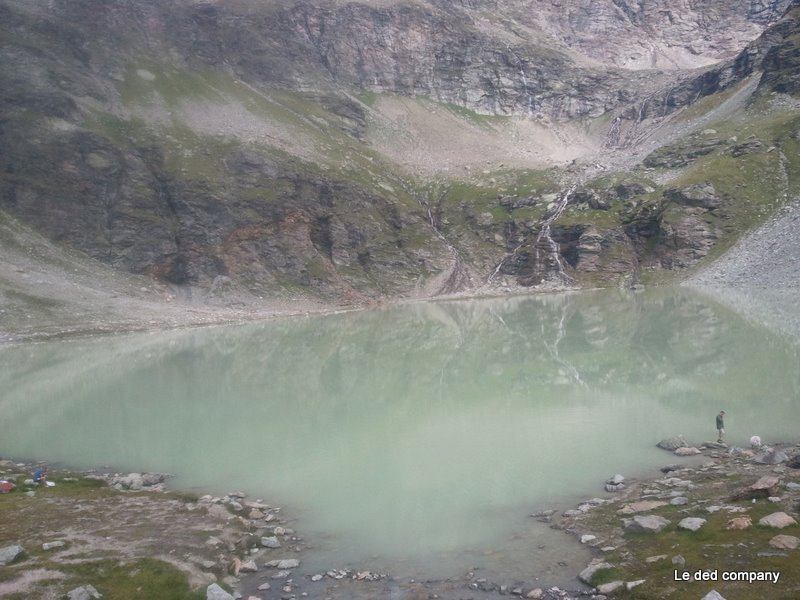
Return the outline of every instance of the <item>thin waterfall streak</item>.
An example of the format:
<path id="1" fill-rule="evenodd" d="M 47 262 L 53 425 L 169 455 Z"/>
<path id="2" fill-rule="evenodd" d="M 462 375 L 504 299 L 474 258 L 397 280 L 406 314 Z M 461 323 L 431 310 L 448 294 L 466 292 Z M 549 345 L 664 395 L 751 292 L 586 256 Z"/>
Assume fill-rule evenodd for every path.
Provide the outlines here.
<path id="1" fill-rule="evenodd" d="M 535 241 L 534 248 L 536 263 L 541 270 L 542 263 L 540 250 L 543 240 L 549 249 L 548 257 L 557 268 L 559 277 L 566 282 L 573 282 L 572 278 L 567 274 L 564 268 L 563 260 L 560 255 L 560 247 L 556 241 L 552 238 L 551 229 L 551 224 L 562 215 L 577 188 L 577 184 L 573 184 L 560 198 L 552 214 L 544 221 Z"/>
<path id="2" fill-rule="evenodd" d="M 526 74 L 523 68 L 520 68 L 520 74 L 522 78 L 525 93 L 527 97 L 527 116 L 531 118 L 533 113 L 532 106 L 532 97 L 529 86 Z"/>
<path id="3" fill-rule="evenodd" d="M 488 277 L 486 281 L 486 285 L 492 282 L 492 281 L 497 275 L 500 271 L 503 266 L 509 258 L 513 258 L 525 244 L 525 241 L 523 241 L 510 253 L 503 257 L 494 270 L 492 274 Z"/>
<path id="4" fill-rule="evenodd" d="M 423 202 L 419 196 L 416 196 L 417 203 L 425 211 L 428 216 L 429 222 L 434 233 L 442 242 L 446 246 L 453 258 L 453 274 L 457 274 L 462 269 L 465 262 L 461 253 L 454 245 L 450 243 L 442 232 L 439 226 L 436 222 L 432 209 L 428 204 Z M 470 280 L 468 272 L 466 277 Z"/>

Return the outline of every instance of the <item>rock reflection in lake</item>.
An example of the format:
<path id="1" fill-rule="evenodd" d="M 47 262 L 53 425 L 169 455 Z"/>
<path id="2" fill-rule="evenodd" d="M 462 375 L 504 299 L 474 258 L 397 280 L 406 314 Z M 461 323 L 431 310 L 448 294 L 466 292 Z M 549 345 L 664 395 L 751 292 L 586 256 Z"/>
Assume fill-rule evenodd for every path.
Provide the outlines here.
<path id="1" fill-rule="evenodd" d="M 511 565 L 535 540 L 520 541 L 518 533 L 530 527 L 524 516 L 558 501 L 600 494 L 605 478 L 619 471 L 630 475 L 667 460 L 653 443 L 678 432 L 698 443 L 715 435 L 713 416 L 724 408 L 731 443 L 744 445 L 755 432 L 768 441 L 790 435 L 797 418 L 799 382 L 797 348 L 765 330 L 755 328 L 726 309 L 688 291 L 669 289 L 634 294 L 618 291 L 414 304 L 362 312 L 222 327 L 2 347 L 0 449 L 3 455 L 58 460 L 72 465 L 167 471 L 178 474 L 173 484 L 225 492 L 238 487 L 291 507 L 305 536 L 320 540 L 319 564 L 365 561 L 376 554 L 393 563 L 410 556 L 412 567 L 435 559 L 439 571 L 448 561 L 456 567 L 464 549 L 472 549 L 472 564 L 482 556 Z M 498 548 L 515 548 L 515 560 Z M 542 551 L 539 561 L 556 560 Z"/>

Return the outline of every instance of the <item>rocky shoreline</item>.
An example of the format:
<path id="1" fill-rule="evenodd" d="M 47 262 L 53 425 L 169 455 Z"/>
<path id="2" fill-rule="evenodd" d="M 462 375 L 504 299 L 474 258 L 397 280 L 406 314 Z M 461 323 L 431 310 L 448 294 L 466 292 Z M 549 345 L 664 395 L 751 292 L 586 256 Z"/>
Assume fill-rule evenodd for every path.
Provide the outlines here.
<path id="1" fill-rule="evenodd" d="M 526 582 L 495 583 L 477 572 L 468 572 L 462 577 L 420 581 L 341 564 L 309 573 L 303 564 L 308 542 L 293 529 L 294 522 L 278 508 L 258 499 L 249 499 L 245 492 L 235 490 L 223 496 L 195 495 L 167 490 L 168 475 L 161 473 L 118 473 L 53 469 L 47 479 L 53 487 L 34 483 L 30 475 L 37 467 L 36 463 L 1 460 L 0 480 L 12 482 L 17 488 L 0 496 L 0 504 L 4 517 L 16 525 L 0 532 L 0 596 L 12 598 L 68 598 L 74 600 L 119 596 L 112 581 L 102 574 L 110 561 L 128 565 L 134 572 L 142 560 L 154 558 L 174 568 L 177 576 L 187 581 L 186 594 L 169 597 L 226 600 L 237 598 L 253 600 L 312 598 L 353 599 L 397 596 L 408 599 L 447 597 L 489 598 L 505 594 L 535 598 L 571 598 L 586 594 L 554 588 L 544 590 Z M 74 572 L 74 565 L 96 563 L 97 567 Z"/>
<path id="2" fill-rule="evenodd" d="M 660 443 L 674 457 L 691 463 L 665 465 L 659 476 L 629 482 L 618 474 L 606 482 L 606 489 L 615 495 L 609 499 L 593 499 L 559 515 L 539 514 L 539 518 L 553 520 L 553 525 L 573 534 L 580 542 L 591 546 L 596 556 L 579 575 L 582 582 L 595 587 L 593 598 L 662 598 L 716 600 L 747 598 L 787 599 L 800 597 L 800 569 L 792 552 L 800 546 L 797 521 L 800 504 L 800 460 L 800 444 L 781 443 L 744 448 L 709 442 L 693 447 L 680 437 Z"/>
<path id="3" fill-rule="evenodd" d="M 417 581 L 342 565 L 314 572 L 301 568 L 308 545 L 281 509 L 237 491 L 221 496 L 194 496 L 166 490 L 167 475 L 156 473 L 112 473 L 57 471 L 50 476 L 53 488 L 34 484 L 28 477 L 35 464 L 0 461 L 0 479 L 16 483 L 17 489 L 0 497 L 5 519 L 15 524 L 0 535 L 0 596 L 12 598 L 100 598 L 114 583 L 102 574 L 111 560 L 143 571 L 142 561 L 155 559 L 169 566 L 186 584 L 186 594 L 169 597 L 215 600 L 255 600 L 311 598 L 352 599 L 383 597 L 485 599 L 504 596 L 549 600 L 663 598 L 710 600 L 745 598 L 796 598 L 800 588 L 800 568 L 792 564 L 793 552 L 800 544 L 797 521 L 800 497 L 800 443 L 750 449 L 707 442 L 694 448 L 678 437 L 661 444 L 673 457 L 686 462 L 664 466 L 658 475 L 632 480 L 617 474 L 598 484 L 606 496 L 589 499 L 570 509 L 538 511 L 530 516 L 574 536 L 576 542 L 590 548 L 595 558 L 576 576 L 587 588 L 564 590 L 523 574 L 518 581 L 495 582 L 474 571 L 449 579 Z M 75 565 L 98 564 L 96 580 L 85 567 L 76 574 Z"/>
<path id="4" fill-rule="evenodd" d="M 0 536 L 0 564 L 4 572 L 0 578 L 0 596 L 12 598 L 67 598 L 74 600 L 102 597 L 104 585 L 111 589 L 110 597 L 121 597 L 115 583 L 104 575 L 110 562 L 130 565 L 131 572 L 172 568 L 175 579 L 185 582 L 187 588 L 180 593 L 169 595 L 157 586 L 150 591 L 153 597 L 192 598 L 213 597 L 219 600 L 230 596 L 220 585 L 234 591 L 248 575 L 258 570 L 254 561 L 270 557 L 278 568 L 292 569 L 300 563 L 297 557 L 304 548 L 304 543 L 281 514 L 281 509 L 237 491 L 220 497 L 205 495 L 199 497 L 166 489 L 167 475 L 159 473 L 107 473 L 92 471 L 55 470 L 47 477 L 47 484 L 35 484 L 30 476 L 36 465 L 5 460 L 0 462 L 0 479 L 14 484 L 16 488 L 0 497 L 0 502 L 7 525 Z M 154 559 L 163 565 L 139 564 Z"/>

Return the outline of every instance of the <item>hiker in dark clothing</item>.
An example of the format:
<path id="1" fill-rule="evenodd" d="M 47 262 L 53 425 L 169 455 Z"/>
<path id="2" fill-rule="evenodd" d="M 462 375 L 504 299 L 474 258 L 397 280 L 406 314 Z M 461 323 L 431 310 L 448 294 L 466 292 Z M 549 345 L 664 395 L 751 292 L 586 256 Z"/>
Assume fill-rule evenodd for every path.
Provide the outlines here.
<path id="1" fill-rule="evenodd" d="M 716 427 L 718 431 L 718 438 L 717 443 L 724 443 L 723 438 L 725 433 L 724 426 L 724 419 L 725 411 L 721 411 L 716 417 Z"/>

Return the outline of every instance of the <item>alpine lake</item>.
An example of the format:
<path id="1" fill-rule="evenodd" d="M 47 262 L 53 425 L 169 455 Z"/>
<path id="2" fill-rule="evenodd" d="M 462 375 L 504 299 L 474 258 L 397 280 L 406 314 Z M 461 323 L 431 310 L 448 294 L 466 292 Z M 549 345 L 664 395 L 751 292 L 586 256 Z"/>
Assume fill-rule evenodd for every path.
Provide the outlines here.
<path id="1" fill-rule="evenodd" d="M 590 557 L 587 549 L 528 515 L 604 494 L 604 480 L 617 473 L 633 476 L 654 471 L 674 458 L 654 446 L 660 439 L 682 433 L 693 444 L 715 438 L 714 416 L 725 409 L 729 443 L 744 446 L 754 433 L 771 442 L 794 439 L 800 402 L 799 348 L 788 339 L 749 322 L 723 306 L 689 290 L 670 288 L 633 292 L 621 290 L 409 304 L 342 314 L 291 318 L 242 325 L 85 338 L 0 347 L 0 456 L 57 462 L 73 467 L 172 473 L 170 488 L 222 495 L 236 489 L 280 507 L 312 546 L 302 564 L 305 572 L 350 566 L 407 577 L 450 577 L 478 568 L 497 576 L 522 571 L 565 586 Z"/>

